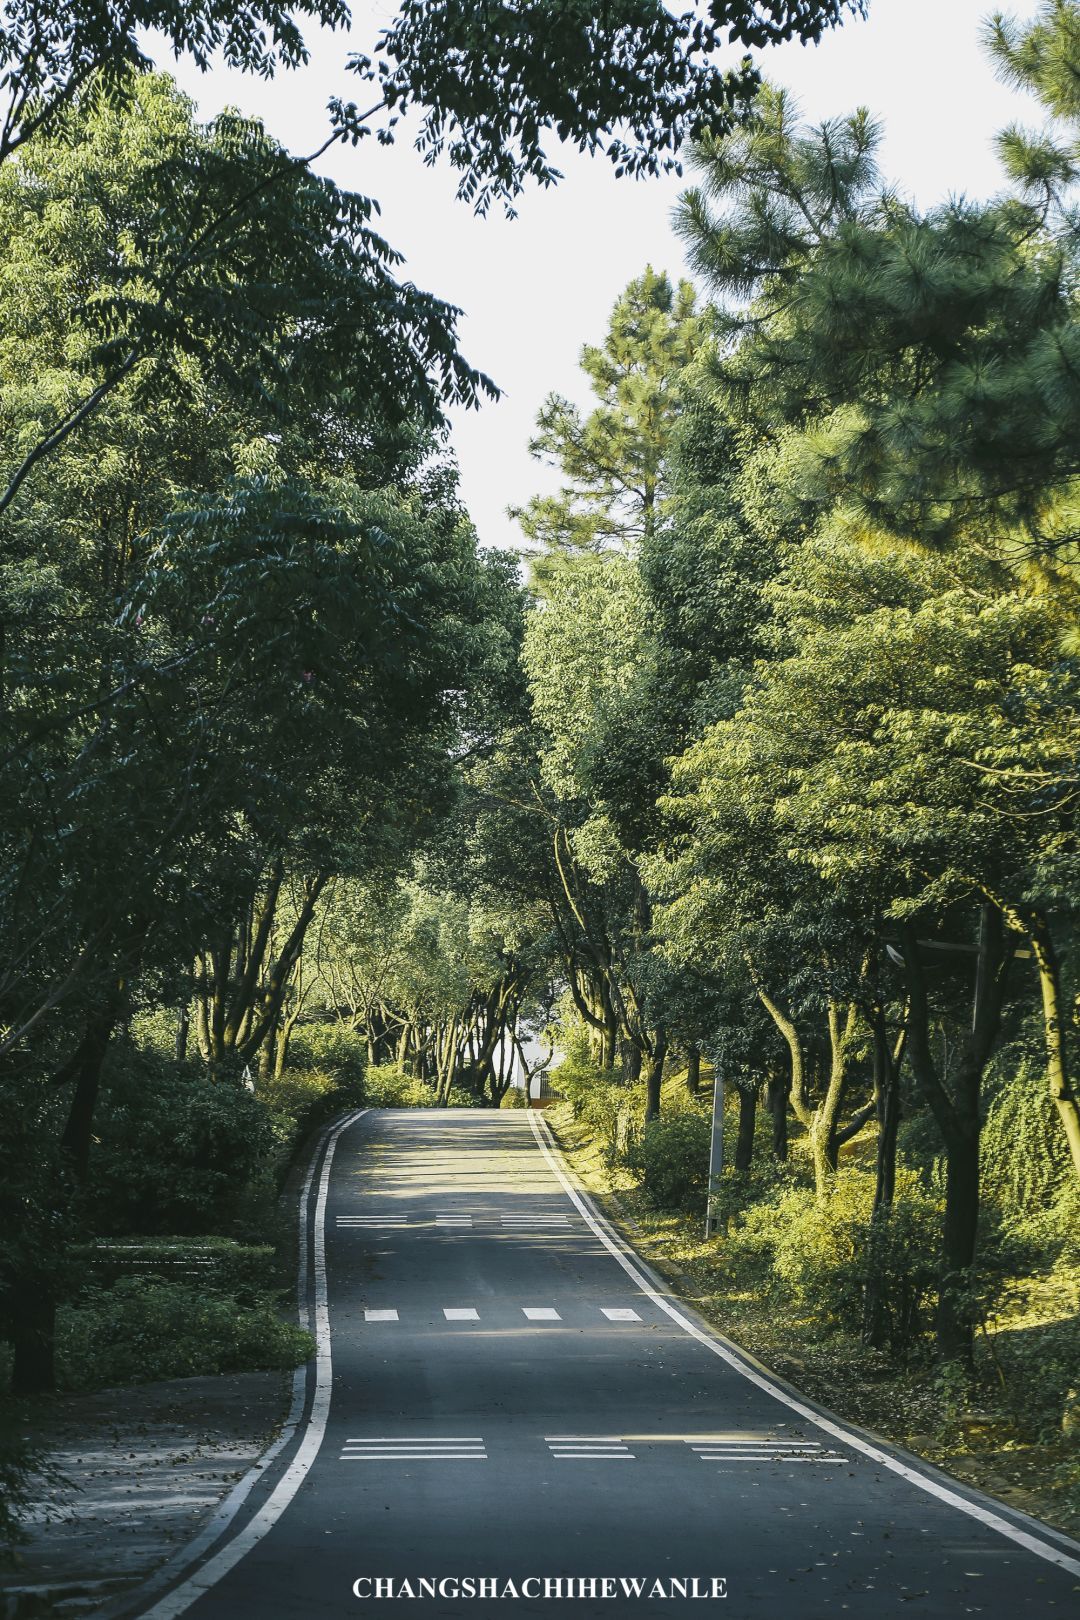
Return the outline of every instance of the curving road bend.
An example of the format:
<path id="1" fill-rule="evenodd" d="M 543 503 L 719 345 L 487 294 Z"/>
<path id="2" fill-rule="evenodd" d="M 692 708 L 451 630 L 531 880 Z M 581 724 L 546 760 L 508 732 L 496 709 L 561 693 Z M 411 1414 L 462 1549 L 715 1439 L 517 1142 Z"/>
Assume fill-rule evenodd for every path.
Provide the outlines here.
<path id="1" fill-rule="evenodd" d="M 630 1253 L 569 1179 L 543 1125 L 531 1113 L 430 1111 L 366 1112 L 328 1133 L 304 1196 L 303 1305 L 321 1341 L 318 1362 L 297 1379 L 295 1422 L 256 1475 L 243 1482 L 191 1562 L 113 1612 L 153 1620 L 315 1620 L 338 1615 L 598 1620 L 717 1613 L 733 1620 L 914 1620 L 1080 1614 L 1080 1546 L 850 1428 L 773 1381 L 714 1334 Z"/>

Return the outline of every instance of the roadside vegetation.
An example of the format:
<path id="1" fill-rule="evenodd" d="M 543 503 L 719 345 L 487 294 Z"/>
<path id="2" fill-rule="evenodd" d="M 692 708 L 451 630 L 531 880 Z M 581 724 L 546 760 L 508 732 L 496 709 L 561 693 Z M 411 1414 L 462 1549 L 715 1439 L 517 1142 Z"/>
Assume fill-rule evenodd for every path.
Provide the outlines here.
<path id="1" fill-rule="evenodd" d="M 705 1215 L 712 1076 L 706 1063 L 700 1093 L 689 1095 L 683 1070 L 664 1082 L 662 1117 L 643 1130 L 639 1093 L 597 1075 L 579 1053 L 553 1075 L 561 1099 L 546 1115 L 575 1170 L 609 1215 L 673 1285 L 728 1337 L 827 1407 L 938 1464 L 959 1478 L 1075 1535 L 1080 1523 L 1080 1455 L 1076 1443 L 1076 1320 L 1080 1273 L 1077 1194 L 1069 1177 L 1032 1168 L 1027 1145 L 998 1134 L 1019 1102 L 1006 1062 L 996 1067 L 987 1136 L 1007 1173 L 986 1190 L 978 1264 L 971 1277 L 971 1314 L 977 1328 L 971 1369 L 935 1360 L 933 1341 L 937 1245 L 943 1207 L 941 1163 L 914 1125 L 902 1134 L 897 1215 L 882 1243 L 872 1226 L 874 1170 L 871 1144 L 848 1158 L 823 1202 L 814 1193 L 810 1143 L 796 1125 L 787 1161 L 776 1160 L 764 1119 L 747 1163 L 726 1173 L 718 1202 L 719 1228 L 706 1237 Z M 876 1345 L 867 1330 L 867 1311 L 884 1295 L 885 1331 Z M 730 1152 L 738 1138 L 739 1098 L 728 1097 L 724 1126 Z"/>
<path id="2" fill-rule="evenodd" d="M 550 1068 L 577 1143 L 736 1336 L 848 1410 L 930 1449 L 970 1437 L 1023 1461 L 1059 1522 L 1075 1523 L 1080 1425 L 1078 808 L 1080 804 L 1080 588 L 1078 584 L 1080 3 L 1046 0 L 1033 24 L 988 23 L 985 48 L 1045 122 L 1001 133 L 1002 194 L 917 210 L 879 169 L 881 131 L 865 109 L 808 128 L 785 93 L 715 59 L 731 28 L 746 46 L 819 33 L 859 7 L 832 0 L 720 5 L 709 27 L 642 1 L 514 12 L 406 1 L 356 72 L 375 109 L 332 105 L 332 140 L 392 139 L 403 108 L 418 111 L 421 150 L 450 155 L 465 203 L 512 208 L 527 182 L 551 183 L 550 136 L 603 152 L 630 175 L 689 166 L 677 221 L 696 283 L 639 264 L 581 364 L 590 406 L 549 395 L 531 447 L 560 485 L 516 509 L 525 556 L 481 549 L 459 494 L 446 413 L 498 392 L 458 351 L 455 311 L 406 280 L 368 197 L 336 187 L 239 113 L 204 122 L 120 23 L 77 1 L 48 20 L 16 0 L 0 32 L 0 589 L 0 1375 L 16 1397 L 206 1371 L 295 1365 L 310 1345 L 280 1314 L 291 1284 L 278 1195 L 314 1126 L 355 1105 L 509 1107 L 519 1079 Z M 302 58 L 298 16 L 341 21 L 341 7 L 254 0 L 225 33 L 216 7 L 189 0 L 153 13 L 181 51 L 213 46 L 258 72 Z M 712 1075 L 728 1095 L 719 1236 L 703 1239 Z M 18 1498 L 28 1455 L 0 1447 L 0 1483 Z"/>

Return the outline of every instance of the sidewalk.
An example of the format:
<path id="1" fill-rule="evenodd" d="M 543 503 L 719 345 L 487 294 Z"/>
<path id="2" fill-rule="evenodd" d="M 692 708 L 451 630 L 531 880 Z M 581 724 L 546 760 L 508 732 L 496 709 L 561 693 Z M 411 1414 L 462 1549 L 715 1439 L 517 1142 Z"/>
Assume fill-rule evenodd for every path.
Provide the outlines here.
<path id="1" fill-rule="evenodd" d="M 32 1428 L 68 1484 L 45 1488 L 26 1522 L 31 1541 L 18 1551 L 16 1567 L 0 1572 L 0 1620 L 92 1613 L 106 1598 L 146 1577 L 199 1531 L 221 1499 L 262 1452 L 288 1409 L 289 1376 L 278 1371 L 173 1380 L 35 1402 Z"/>

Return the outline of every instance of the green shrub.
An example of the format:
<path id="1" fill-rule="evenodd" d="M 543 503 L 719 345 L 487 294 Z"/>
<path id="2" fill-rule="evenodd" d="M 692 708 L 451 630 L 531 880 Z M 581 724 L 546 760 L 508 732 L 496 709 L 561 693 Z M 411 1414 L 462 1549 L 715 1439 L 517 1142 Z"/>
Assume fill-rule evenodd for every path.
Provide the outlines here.
<path id="1" fill-rule="evenodd" d="M 418 1079 L 402 1070 L 399 1066 L 391 1064 L 371 1067 L 367 1072 L 364 1088 L 364 1101 L 368 1106 L 386 1108 L 431 1107 L 435 1099 L 434 1089 L 430 1083 Z"/>
<path id="2" fill-rule="evenodd" d="M 504 1094 L 500 1103 L 501 1109 L 524 1110 L 528 1107 L 528 1097 L 524 1087 L 511 1086 Z"/>
<path id="3" fill-rule="evenodd" d="M 276 1139 L 274 1171 L 277 1182 L 281 1182 L 295 1154 L 313 1130 L 335 1116 L 360 1105 L 363 1098 L 363 1082 L 346 1071 L 328 1067 L 324 1068 L 286 1068 L 280 1076 L 259 1082 L 258 1099 L 271 1111 Z"/>
<path id="4" fill-rule="evenodd" d="M 128 1276 L 106 1289 L 89 1289 L 77 1302 L 60 1307 L 57 1326 L 58 1385 L 67 1390 L 227 1372 L 296 1367 L 314 1351 L 310 1335 L 281 1318 L 271 1297 L 259 1294 L 247 1300 L 190 1283 L 170 1282 L 143 1276 Z"/>
<path id="5" fill-rule="evenodd" d="M 655 1208 L 693 1212 L 704 1211 L 707 1199 L 711 1120 L 698 1110 L 685 1109 L 662 1115 L 645 1126 L 635 1157 L 641 1169 L 643 1190 Z"/>
<path id="6" fill-rule="evenodd" d="M 992 1096 L 981 1138 L 981 1177 L 983 1198 L 994 1203 L 1006 1224 L 1023 1227 L 1033 1215 L 1036 1219 L 1054 1207 L 1061 1195 L 1076 1184 L 1066 1140 L 1048 1092 L 1045 1077 L 1045 1057 L 1041 1051 L 1032 1052 L 1015 1043 L 997 1057 L 987 1084 Z M 1053 1248 L 1057 1246 L 1048 1229 L 1043 1229 Z M 1066 1237 L 1067 1222 L 1060 1235 Z"/>
<path id="7" fill-rule="evenodd" d="M 820 1201 L 811 1188 L 793 1187 L 748 1211 L 735 1238 L 739 1247 L 759 1254 L 795 1309 L 829 1328 L 857 1334 L 863 1326 L 867 1289 L 871 1287 L 883 1313 L 883 1334 L 892 1349 L 898 1352 L 912 1345 L 929 1326 L 929 1308 L 935 1296 L 942 1212 L 939 1201 L 927 1194 L 912 1171 L 898 1171 L 896 1201 L 886 1218 L 871 1222 L 874 1179 L 865 1172 L 849 1168 L 834 1176 L 827 1196 Z"/>
<path id="8" fill-rule="evenodd" d="M 351 1100 L 358 1099 L 367 1067 L 365 1041 L 357 1032 L 338 1022 L 313 1021 L 297 1025 L 289 1044 L 288 1068 L 320 1071 L 332 1075 L 343 1092 L 347 1092 Z"/>
<path id="9" fill-rule="evenodd" d="M 271 1171 L 281 1134 L 265 1105 L 240 1083 L 228 1079 L 210 1080 L 199 1064 L 183 1064 L 121 1041 L 110 1054 L 104 1076 L 91 1157 L 88 1198 L 91 1223 L 98 1232 L 188 1233 L 229 1231 L 252 1184 Z"/>
<path id="10" fill-rule="evenodd" d="M 455 1084 L 451 1086 L 446 1105 L 452 1108 L 478 1108 L 484 1106 L 484 1102 L 477 1092 L 467 1087 Z"/>
<path id="11" fill-rule="evenodd" d="M 623 1085 L 621 1071 L 598 1068 L 577 1052 L 567 1054 L 550 1076 L 554 1090 L 569 1102 L 576 1118 L 597 1141 L 608 1165 L 631 1161 L 639 1140 L 644 1107 L 645 1092 L 642 1084 L 631 1086 Z"/>
<path id="12" fill-rule="evenodd" d="M 201 1236 L 194 1238 L 161 1237 L 112 1239 L 77 1246 L 73 1251 L 82 1282 L 105 1289 L 119 1280 L 136 1276 L 186 1283 L 196 1282 L 204 1290 L 228 1295 L 248 1305 L 275 1288 L 278 1280 L 278 1255 L 271 1243 L 243 1244 L 227 1238 Z"/>

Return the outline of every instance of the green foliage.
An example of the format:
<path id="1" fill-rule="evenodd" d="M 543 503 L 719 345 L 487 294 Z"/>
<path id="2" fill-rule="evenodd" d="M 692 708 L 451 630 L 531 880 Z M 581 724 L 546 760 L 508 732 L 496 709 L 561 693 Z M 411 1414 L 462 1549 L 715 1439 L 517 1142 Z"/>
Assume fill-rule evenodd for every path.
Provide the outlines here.
<path id="1" fill-rule="evenodd" d="M 655 1208 L 704 1213 L 708 1189 L 708 1172 L 711 1129 L 710 1119 L 699 1109 L 682 1109 L 646 1123 L 634 1157 L 634 1165 L 641 1168 L 643 1190 Z"/>
<path id="2" fill-rule="evenodd" d="M 899 1173 L 897 1201 L 887 1215 L 871 1221 L 873 1179 L 852 1168 L 836 1176 L 824 1201 L 809 1188 L 792 1186 L 750 1209 L 729 1240 L 735 1248 L 765 1263 L 782 1297 L 826 1330 L 857 1334 L 864 1329 L 868 1288 L 873 1288 L 888 1316 L 887 1337 L 894 1354 L 913 1350 L 928 1329 L 937 1281 L 936 1253 L 941 1215 L 940 1202 L 926 1194 L 911 1173 Z"/>
<path id="3" fill-rule="evenodd" d="M 91 1168 L 89 1207 L 98 1229 L 105 1232 L 189 1233 L 225 1231 L 242 1213 L 244 1196 L 250 1184 L 271 1170 L 277 1142 L 274 1123 L 264 1104 L 236 1081 L 208 1079 L 199 1066 L 180 1066 L 148 1051 L 117 1042 L 106 1069 Z"/>
<path id="4" fill-rule="evenodd" d="M 547 131 L 585 151 L 606 151 L 618 174 L 649 175 L 678 168 L 677 151 L 684 138 L 705 124 L 726 126 L 754 80 L 746 65 L 729 72 L 713 63 L 712 54 L 734 40 L 754 47 L 789 38 L 816 39 L 848 11 L 862 10 L 861 0 L 716 0 L 705 23 L 692 12 L 677 16 L 652 0 L 614 0 L 599 12 L 583 0 L 557 0 L 508 15 L 446 0 L 405 0 L 380 40 L 378 69 L 363 57 L 353 65 L 368 79 L 379 79 L 392 109 L 424 108 L 417 144 L 430 162 L 444 151 L 462 175 L 458 193 L 484 212 L 494 198 L 514 196 L 528 177 L 548 186 L 560 178 L 543 145 Z"/>
<path id="5" fill-rule="evenodd" d="M 627 1086 L 619 1069 L 599 1069 L 589 1061 L 581 1038 L 569 1048 L 550 1076 L 554 1089 L 570 1103 L 575 1116 L 601 1145 L 604 1159 L 609 1166 L 621 1161 L 632 1152 L 640 1135 L 644 1094 L 642 1086 Z"/>
<path id="6" fill-rule="evenodd" d="M 1041 1057 L 1031 1039 L 1018 1046 L 1007 1046 L 995 1061 L 990 1078 L 992 1093 L 982 1131 L 981 1158 L 984 1195 L 994 1200 L 1004 1218 L 1012 1224 L 1044 1220 L 1073 1180 L 1067 1146 L 1057 1126 L 1052 1103 L 1046 1093 Z"/>
<path id="7" fill-rule="evenodd" d="M 484 1105 L 483 1100 L 476 1091 L 465 1086 L 454 1084 L 450 1088 L 447 1094 L 447 1106 L 451 1107 L 472 1108 L 478 1108 Z"/>
<path id="8" fill-rule="evenodd" d="M 47 1476 L 49 1472 L 45 1457 L 28 1437 L 25 1422 L 16 1408 L 6 1401 L 0 1400 L 0 1570 L 16 1561 L 18 1547 L 29 1539 L 22 1513 L 40 1491 L 43 1473 Z"/>
<path id="9" fill-rule="evenodd" d="M 379 1108 L 431 1107 L 435 1100 L 433 1086 L 408 1074 L 396 1065 L 377 1065 L 370 1068 L 366 1075 L 363 1094 L 365 1104 Z"/>
<path id="10" fill-rule="evenodd" d="M 44 14 L 31 0 L 7 0 L 0 29 L 0 82 L 10 94 L 0 145 L 0 162 L 21 146 L 39 129 L 49 127 L 80 85 L 99 71 L 113 94 L 130 83 L 131 70 L 147 68 L 146 33 L 157 30 L 178 53 L 189 53 L 199 67 L 206 70 L 219 50 L 229 65 L 270 77 L 278 66 L 293 67 L 307 58 L 297 15 L 330 27 L 340 26 L 349 16 L 343 0 L 243 0 L 224 9 L 212 0 L 135 0 L 121 8 L 103 7 L 92 0 L 77 0 Z"/>
<path id="11" fill-rule="evenodd" d="M 667 452 L 681 403 L 681 377 L 706 332 L 706 319 L 695 313 L 693 288 L 685 280 L 676 287 L 650 267 L 627 287 L 614 307 L 602 346 L 585 345 L 580 363 L 598 403 L 586 417 L 564 396 L 549 395 L 538 416 L 538 432 L 529 445 L 534 457 L 558 468 L 566 482 L 557 497 L 535 497 L 522 509 L 513 509 L 525 535 L 551 555 L 534 559 L 534 576 L 544 584 L 557 569 L 554 559 L 607 550 L 630 551 L 654 534 L 664 485 Z"/>
<path id="12" fill-rule="evenodd" d="M 164 1237 L 158 1238 L 131 1237 L 109 1238 L 78 1246 L 74 1250 L 83 1278 L 99 1288 L 111 1288 L 118 1280 L 140 1277 L 191 1284 L 196 1282 L 206 1290 L 231 1296 L 242 1305 L 252 1305 L 268 1294 L 278 1282 L 278 1253 L 269 1243 L 253 1244 L 222 1237 L 201 1235 L 195 1238 Z"/>
<path id="13" fill-rule="evenodd" d="M 58 1382 L 63 1389 L 86 1389 L 107 1385 L 259 1369 L 292 1368 L 307 1359 L 314 1349 L 310 1336 L 280 1316 L 275 1300 L 263 1295 L 245 1303 L 231 1294 L 211 1292 L 200 1286 L 167 1282 L 143 1276 L 122 1277 L 110 1289 L 90 1290 L 76 1302 L 61 1307 L 58 1324 Z"/>

